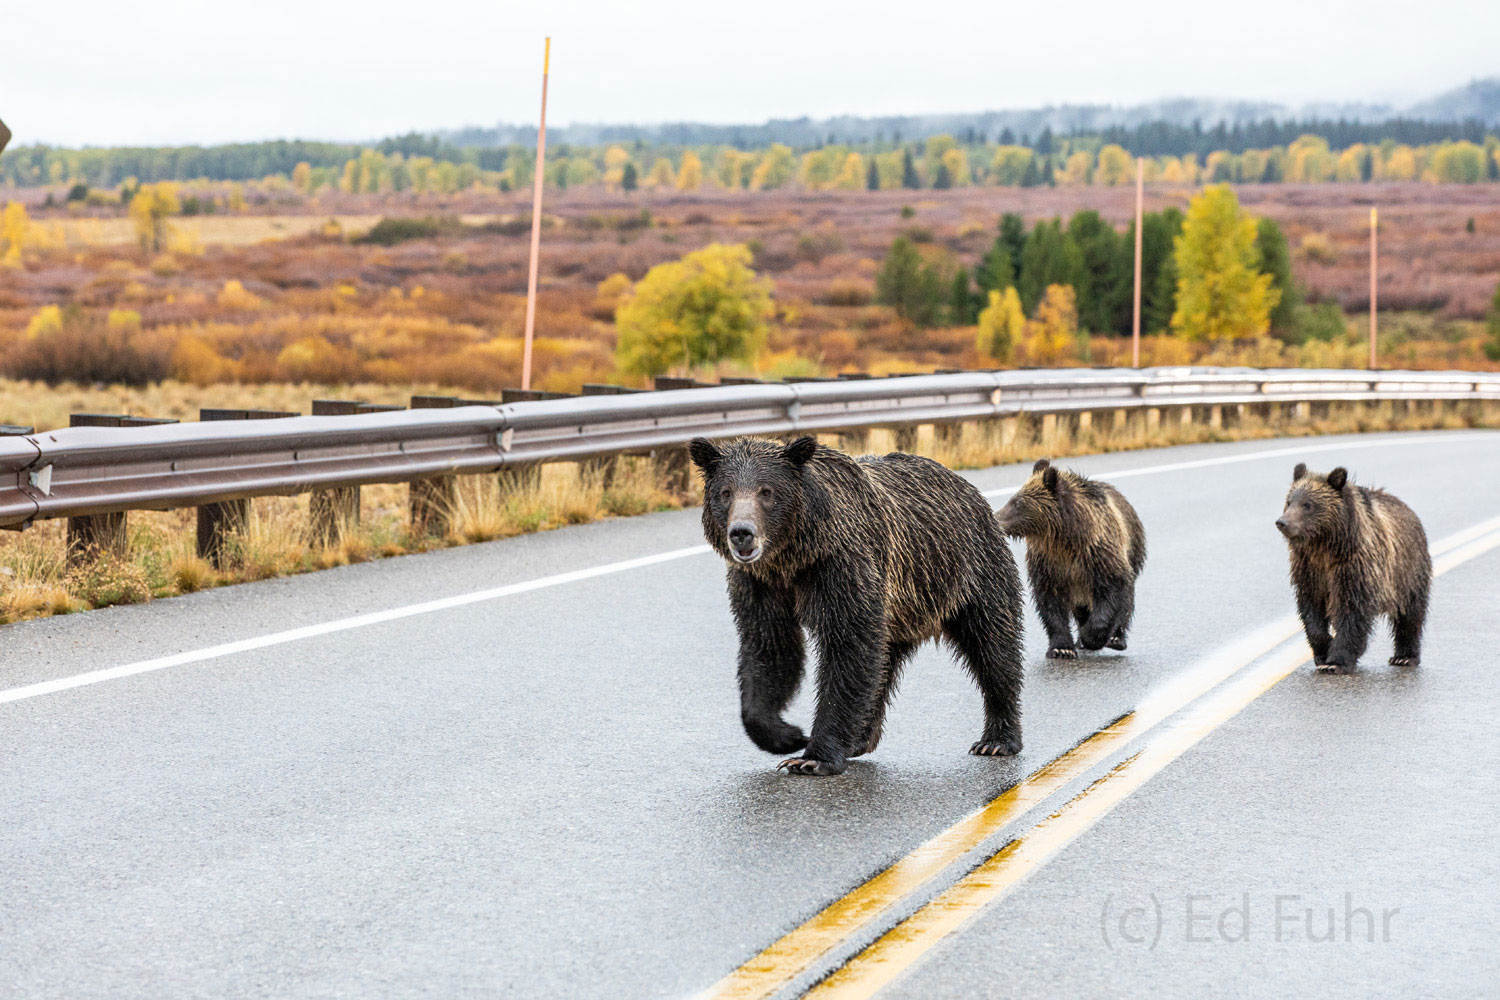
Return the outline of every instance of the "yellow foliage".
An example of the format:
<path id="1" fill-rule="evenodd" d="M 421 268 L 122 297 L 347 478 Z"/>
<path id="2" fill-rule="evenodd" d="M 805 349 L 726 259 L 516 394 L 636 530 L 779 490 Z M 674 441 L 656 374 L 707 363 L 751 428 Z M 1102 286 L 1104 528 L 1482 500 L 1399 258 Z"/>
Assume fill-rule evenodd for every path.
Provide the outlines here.
<path id="1" fill-rule="evenodd" d="M 253 310 L 259 308 L 262 304 L 262 299 L 245 289 L 241 281 L 234 279 L 227 280 L 215 299 L 221 308 L 235 310 Z"/>
<path id="2" fill-rule="evenodd" d="M 0 265 L 13 268 L 22 266 L 22 253 L 25 248 L 30 225 L 25 206 L 19 202 L 9 202 L 0 214 Z"/>
<path id="3" fill-rule="evenodd" d="M 142 320 L 140 313 L 134 310 L 120 309 L 112 309 L 107 315 L 107 327 L 111 330 L 122 332 L 134 332 L 140 329 Z"/>
<path id="4" fill-rule="evenodd" d="M 653 266 L 615 313 L 618 332 L 617 354 L 623 370 L 649 375 L 661 374 L 678 367 L 688 369 L 729 359 L 747 359 L 754 356 L 765 336 L 772 311 L 769 282 L 758 278 L 750 266 L 751 252 L 742 245 L 712 244 L 675 261 Z"/>
<path id="5" fill-rule="evenodd" d="M 1002 292 L 991 289 L 988 294 L 988 306 L 978 314 L 977 346 L 980 352 L 987 357 L 1000 362 L 1009 362 L 1025 333 L 1026 321 L 1019 296 L 1014 286 L 1009 286 Z"/>
<path id="6" fill-rule="evenodd" d="M 864 158 L 858 152 L 850 152 L 845 158 L 838 174 L 831 183 L 834 188 L 844 190 L 860 190 L 866 186 L 867 170 Z"/>
<path id="7" fill-rule="evenodd" d="M 1134 161 L 1127 151 L 1119 145 L 1109 144 L 1100 149 L 1094 180 L 1096 184 L 1109 185 L 1122 185 L 1134 181 Z"/>
<path id="8" fill-rule="evenodd" d="M 1076 292 L 1072 286 L 1052 284 L 1048 286 L 1031 319 L 1026 325 L 1026 352 L 1032 363 L 1055 364 L 1063 358 L 1077 334 Z"/>
<path id="9" fill-rule="evenodd" d="M 680 167 L 677 174 L 676 185 L 679 190 L 688 191 L 695 191 L 702 185 L 704 178 L 703 164 L 700 157 L 691 150 L 683 154 Z"/>
<path id="10" fill-rule="evenodd" d="M 675 172 L 670 161 L 664 157 L 659 157 L 655 161 L 644 182 L 645 186 L 653 188 L 670 188 L 675 186 L 676 182 Z"/>
<path id="11" fill-rule="evenodd" d="M 223 358 L 202 338 L 192 334 L 181 337 L 172 349 L 170 361 L 173 378 L 196 385 L 205 386 L 227 380 L 233 375 L 233 364 Z"/>
<path id="12" fill-rule="evenodd" d="M 1272 287 L 1273 276 L 1260 272 L 1256 221 L 1242 210 L 1232 189 L 1226 184 L 1207 187 L 1189 203 L 1181 234 L 1175 239 L 1175 258 L 1178 270 L 1178 297 L 1171 323 L 1173 332 L 1190 340 L 1244 339 L 1265 334 L 1269 326 L 1269 314 L 1280 299 L 1280 291 Z"/>
<path id="13" fill-rule="evenodd" d="M 60 306 L 54 304 L 45 306 L 34 315 L 27 326 L 26 335 L 28 339 L 34 339 L 56 333 L 62 329 L 62 315 Z"/>
<path id="14" fill-rule="evenodd" d="M 165 219 L 181 211 L 176 185 L 168 182 L 140 185 L 130 202 L 130 215 L 135 227 L 138 240 L 144 253 L 156 253 L 163 249 L 169 226 Z"/>

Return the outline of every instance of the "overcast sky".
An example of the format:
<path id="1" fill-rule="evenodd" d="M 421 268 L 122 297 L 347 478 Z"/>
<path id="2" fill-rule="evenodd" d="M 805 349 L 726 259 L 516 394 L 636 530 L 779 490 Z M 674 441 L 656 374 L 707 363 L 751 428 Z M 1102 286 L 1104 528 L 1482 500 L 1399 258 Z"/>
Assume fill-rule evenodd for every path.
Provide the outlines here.
<path id="1" fill-rule="evenodd" d="M 964 111 L 1068 103 L 1133 103 L 1172 95 L 1304 102 L 1311 100 L 1411 101 L 1499 71 L 1500 3 L 1495 0 L 1267 0 L 1230 4 L 1194 0 L 1037 2 L 757 0 L 714 4 L 658 0 L 436 0 L 197 2 L 78 0 L 55 4 L 0 0 L 0 114 L 22 142 L 80 145 L 201 143 L 281 137 L 363 140 L 407 131 L 535 120 L 543 35 L 553 35 L 550 122 L 762 121 L 771 117 Z"/>

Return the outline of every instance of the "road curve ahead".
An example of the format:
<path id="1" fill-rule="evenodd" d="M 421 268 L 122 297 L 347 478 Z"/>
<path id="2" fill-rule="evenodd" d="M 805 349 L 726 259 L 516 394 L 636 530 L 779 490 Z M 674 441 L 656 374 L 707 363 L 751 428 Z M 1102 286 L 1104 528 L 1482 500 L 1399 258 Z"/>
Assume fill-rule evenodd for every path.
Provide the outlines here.
<path id="1" fill-rule="evenodd" d="M 1493 930 L 1500 869 L 1500 755 L 1492 721 L 1500 702 L 1500 434 L 1435 432 L 1197 446 L 1069 460 L 1063 464 L 1112 479 L 1138 508 L 1151 542 L 1128 652 L 1047 662 L 1037 620 L 1028 617 L 1024 752 L 1013 760 L 969 757 L 982 720 L 978 693 L 944 650 L 928 646 L 908 669 L 878 752 L 832 780 L 788 778 L 740 732 L 733 672 L 736 645 L 718 560 L 704 550 L 695 510 L 645 516 L 0 629 L 1 814 L 0 994 L 18 997 L 648 997 L 1486 995 L 1500 980 Z M 1283 543 L 1272 525 L 1296 461 L 1392 489 L 1424 518 L 1439 571 L 1421 668 L 1393 669 L 1384 628 L 1353 676 L 1315 674 L 1295 626 Z M 1015 465 L 968 474 L 998 505 L 1027 472 Z M 789 715 L 804 724 L 812 711 L 805 690 Z"/>

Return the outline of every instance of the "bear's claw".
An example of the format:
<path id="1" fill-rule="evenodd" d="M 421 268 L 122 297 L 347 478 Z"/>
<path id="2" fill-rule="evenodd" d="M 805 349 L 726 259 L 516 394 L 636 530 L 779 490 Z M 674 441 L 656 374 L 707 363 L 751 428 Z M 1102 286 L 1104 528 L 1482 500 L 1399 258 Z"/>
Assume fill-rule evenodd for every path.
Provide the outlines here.
<path id="1" fill-rule="evenodd" d="M 1046 658 L 1051 659 L 1075 659 L 1079 656 L 1075 647 L 1052 647 L 1047 650 Z"/>
<path id="2" fill-rule="evenodd" d="M 783 761 L 777 766 L 777 770 L 786 770 L 788 774 L 819 776 L 829 776 L 841 773 L 845 768 L 824 761 L 808 758 L 790 758 Z"/>
<path id="3" fill-rule="evenodd" d="M 973 755 L 984 756 L 1012 756 L 1018 753 L 1022 747 L 1018 740 L 1003 740 L 989 741 L 981 740 L 972 745 L 969 752 Z"/>
<path id="4" fill-rule="evenodd" d="M 1127 643 L 1126 638 L 1117 632 L 1107 643 L 1107 647 L 1113 650 L 1122 651 L 1127 650 Z"/>
<path id="5" fill-rule="evenodd" d="M 1406 667 L 1417 666 L 1419 662 L 1417 658 L 1411 657 L 1392 656 L 1387 663 L 1392 666 Z"/>

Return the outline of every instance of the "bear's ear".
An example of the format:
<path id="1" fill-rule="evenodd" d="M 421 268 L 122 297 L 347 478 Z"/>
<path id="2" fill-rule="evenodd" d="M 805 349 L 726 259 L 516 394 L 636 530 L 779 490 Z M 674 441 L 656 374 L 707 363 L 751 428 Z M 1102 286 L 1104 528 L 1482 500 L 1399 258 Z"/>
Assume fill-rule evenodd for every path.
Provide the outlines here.
<path id="1" fill-rule="evenodd" d="M 1045 488 L 1054 493 L 1057 492 L 1059 483 L 1058 470 L 1048 465 L 1043 472 L 1043 484 Z"/>
<path id="2" fill-rule="evenodd" d="M 1050 461 L 1044 458 L 1036 461 L 1033 467 L 1033 474 L 1043 472 L 1050 467 Z"/>
<path id="3" fill-rule="evenodd" d="M 1327 477 L 1328 485 L 1337 491 L 1342 490 L 1347 483 L 1348 475 L 1347 470 L 1342 467 L 1337 467 L 1330 472 Z"/>
<path id="4" fill-rule="evenodd" d="M 691 440 L 689 444 L 689 451 L 692 461 L 706 474 L 711 473 L 722 458 L 722 452 L 708 439 L 699 437 Z"/>
<path id="5" fill-rule="evenodd" d="M 1305 477 L 1308 470 L 1305 463 L 1298 463 L 1295 467 L 1293 473 L 1293 482 L 1297 481 Z"/>
<path id="6" fill-rule="evenodd" d="M 785 460 L 795 467 L 800 467 L 812 458 L 817 448 L 817 439 L 812 436 L 802 436 L 792 441 L 783 448 L 782 455 Z"/>

